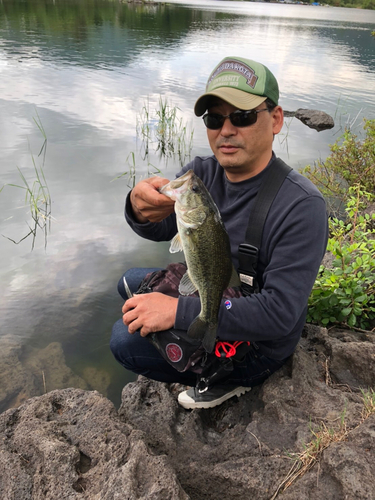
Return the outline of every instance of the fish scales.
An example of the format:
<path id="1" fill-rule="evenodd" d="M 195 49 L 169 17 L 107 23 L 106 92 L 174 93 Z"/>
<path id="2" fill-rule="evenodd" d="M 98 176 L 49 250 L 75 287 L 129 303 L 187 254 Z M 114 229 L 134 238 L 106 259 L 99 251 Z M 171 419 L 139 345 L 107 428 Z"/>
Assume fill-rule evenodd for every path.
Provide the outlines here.
<path id="1" fill-rule="evenodd" d="M 181 295 L 189 295 L 198 289 L 201 305 L 201 310 L 188 329 L 188 335 L 193 338 L 201 339 L 204 347 L 208 352 L 212 351 L 216 341 L 218 322 L 218 317 L 223 291 L 229 286 L 239 286 L 240 282 L 231 260 L 229 237 L 221 220 L 220 214 L 212 198 L 200 178 L 196 176 L 192 169 L 185 174 L 161 188 L 160 192 L 175 200 L 175 208 L 178 232 L 171 244 L 171 253 L 183 250 L 187 265 L 187 272 L 181 280 L 180 291 Z"/>

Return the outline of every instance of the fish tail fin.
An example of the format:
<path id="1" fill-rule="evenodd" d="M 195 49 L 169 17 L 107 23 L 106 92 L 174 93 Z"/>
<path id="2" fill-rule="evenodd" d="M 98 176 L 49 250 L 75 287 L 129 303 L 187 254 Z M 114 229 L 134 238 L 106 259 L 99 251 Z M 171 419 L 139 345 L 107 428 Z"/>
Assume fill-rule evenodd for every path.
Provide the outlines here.
<path id="1" fill-rule="evenodd" d="M 208 353 L 212 352 L 216 341 L 217 329 L 217 324 L 212 325 L 202 320 L 198 315 L 191 324 L 188 329 L 188 336 L 191 338 L 202 340 L 202 344 L 205 349 Z"/>
<path id="2" fill-rule="evenodd" d="M 211 353 L 214 349 L 216 343 L 217 329 L 215 326 L 214 328 L 210 328 L 207 332 L 203 340 L 202 344 L 207 353 Z"/>

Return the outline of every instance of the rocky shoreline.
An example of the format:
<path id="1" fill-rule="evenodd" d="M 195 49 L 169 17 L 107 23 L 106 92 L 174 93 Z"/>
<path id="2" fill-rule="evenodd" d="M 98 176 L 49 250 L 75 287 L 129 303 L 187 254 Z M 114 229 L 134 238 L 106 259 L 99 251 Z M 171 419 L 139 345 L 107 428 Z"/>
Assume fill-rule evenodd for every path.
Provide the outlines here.
<path id="1" fill-rule="evenodd" d="M 178 406 L 176 395 L 183 387 L 154 382 L 142 377 L 123 388 L 121 408 L 117 411 L 111 402 L 97 392 L 80 389 L 62 389 L 32 398 L 0 415 L 0 497 L 8 500 L 49 499 L 189 499 L 196 500 L 224 498 L 228 500 L 250 498 L 258 500 L 280 498 L 291 500 L 313 499 L 375 499 L 375 411 L 366 411 L 362 391 L 375 387 L 375 335 L 341 330 L 328 331 L 322 328 L 306 326 L 300 345 L 286 365 L 263 384 L 240 398 L 234 398 L 213 409 L 187 411 Z M 329 441 L 304 471 L 301 457 L 322 431 L 326 431 Z M 288 473 L 291 485 L 282 493 Z M 293 467 L 299 475 L 294 479 L 291 474 Z"/>

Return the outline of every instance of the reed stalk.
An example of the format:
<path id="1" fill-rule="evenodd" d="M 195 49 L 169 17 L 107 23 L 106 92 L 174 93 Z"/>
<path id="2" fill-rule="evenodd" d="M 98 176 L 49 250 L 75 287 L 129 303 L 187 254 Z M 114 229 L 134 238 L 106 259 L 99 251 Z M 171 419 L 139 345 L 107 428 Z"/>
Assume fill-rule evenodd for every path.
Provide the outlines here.
<path id="1" fill-rule="evenodd" d="M 37 118 L 32 118 L 44 138 L 38 157 L 42 158 L 41 165 L 37 165 L 29 143 L 29 149 L 33 165 L 34 179 L 29 182 L 26 177 L 19 167 L 17 167 L 18 173 L 21 180 L 21 184 L 15 184 L 11 183 L 7 184 L 1 188 L 0 193 L 5 186 L 14 187 L 25 191 L 25 196 L 24 203 L 29 209 L 32 222 L 27 222 L 29 232 L 17 241 L 7 236 L 2 235 L 15 244 L 18 244 L 30 236 L 32 236 L 32 250 L 34 247 L 38 228 L 43 231 L 45 240 L 45 248 L 47 244 L 47 234 L 50 229 L 52 217 L 51 212 L 51 198 L 48 186 L 44 172 L 44 167 L 46 158 L 47 144 L 47 137 L 43 125 L 36 110 Z"/>

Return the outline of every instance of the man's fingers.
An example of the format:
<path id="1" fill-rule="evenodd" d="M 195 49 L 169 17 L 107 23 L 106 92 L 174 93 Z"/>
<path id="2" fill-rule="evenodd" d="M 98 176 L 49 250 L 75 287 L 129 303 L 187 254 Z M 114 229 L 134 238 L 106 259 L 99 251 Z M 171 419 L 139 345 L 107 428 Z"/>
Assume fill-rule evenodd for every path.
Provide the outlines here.
<path id="1" fill-rule="evenodd" d="M 151 330 L 145 327 L 142 327 L 140 331 L 141 338 L 142 337 L 146 337 L 150 332 L 151 334 Z"/>
<path id="2" fill-rule="evenodd" d="M 142 192 L 141 196 L 145 206 L 149 205 L 155 207 L 165 207 L 174 205 L 174 201 L 165 195 L 160 193 L 159 189 L 168 182 L 165 178 L 167 182 L 152 184 L 146 183 Z"/>
<path id="3" fill-rule="evenodd" d="M 142 323 L 140 322 L 138 318 L 130 322 L 125 322 L 124 317 L 123 320 L 124 324 L 128 327 L 128 331 L 131 335 L 132 334 L 139 330 L 143 327 Z"/>
<path id="4" fill-rule="evenodd" d="M 134 310 L 130 310 L 132 311 L 129 311 L 124 314 L 123 315 L 123 321 L 125 325 L 128 325 L 132 323 L 138 317 L 138 313 Z"/>
<path id="5" fill-rule="evenodd" d="M 148 221 L 155 222 L 159 222 L 173 212 L 174 201 L 159 192 L 161 187 L 169 182 L 167 179 L 159 177 L 153 177 L 139 182 L 133 189 L 130 195 L 130 199 L 134 214 L 137 220 L 142 223 Z"/>
<path id="6" fill-rule="evenodd" d="M 169 180 L 165 178 L 156 176 L 145 180 L 145 184 L 154 191 L 155 195 L 158 192 L 159 196 L 155 198 L 160 199 L 160 197 L 167 198 L 169 198 L 159 192 L 160 189 L 165 185 L 169 183 Z"/>

